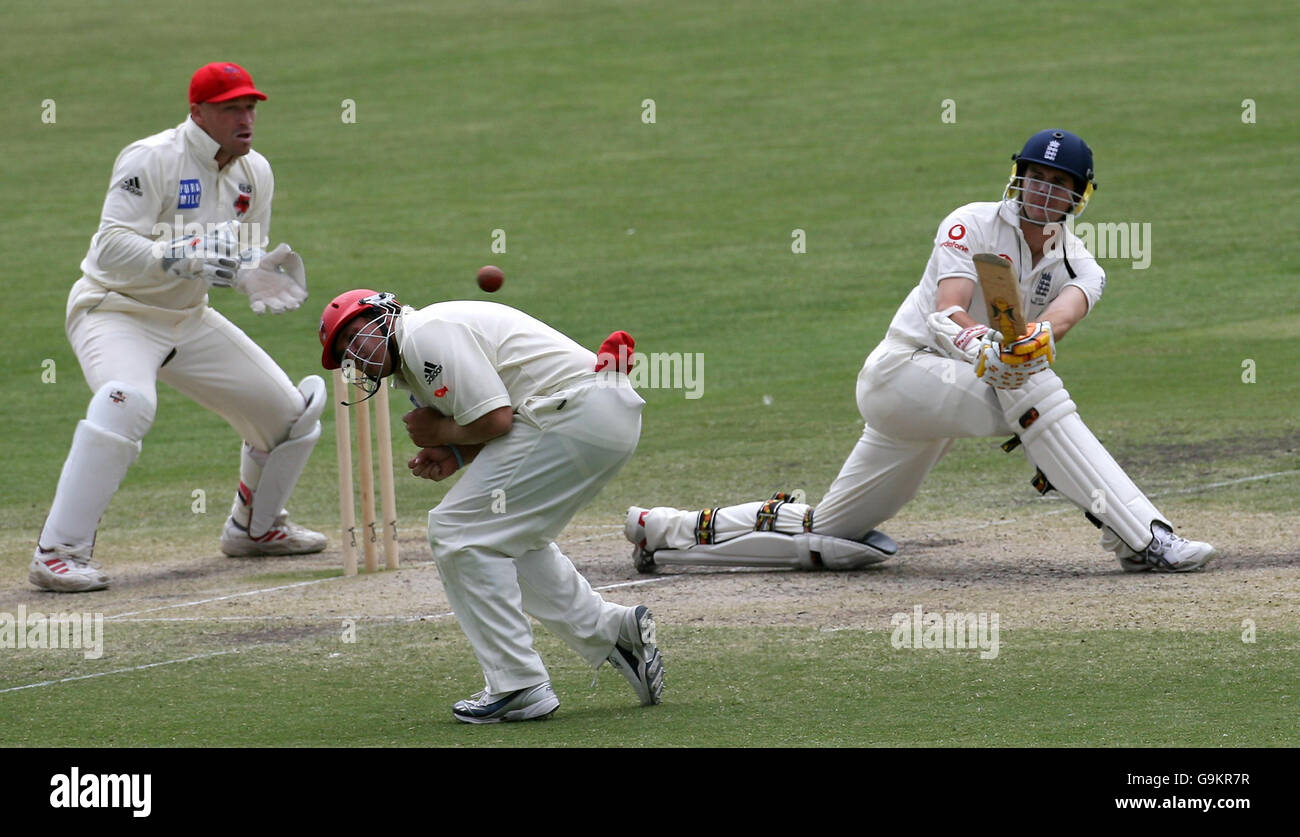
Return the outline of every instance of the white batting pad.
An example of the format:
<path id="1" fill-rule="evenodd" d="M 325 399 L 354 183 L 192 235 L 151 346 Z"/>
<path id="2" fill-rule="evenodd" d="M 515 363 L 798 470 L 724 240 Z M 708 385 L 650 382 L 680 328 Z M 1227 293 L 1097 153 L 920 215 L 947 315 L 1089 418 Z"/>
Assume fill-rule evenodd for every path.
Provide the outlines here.
<path id="1" fill-rule="evenodd" d="M 1109 527 L 1134 550 L 1141 550 L 1152 540 L 1151 523 L 1168 521 L 1132 481 L 1079 417 L 1076 406 L 1054 372 L 1046 370 L 1030 377 L 1028 385 L 1020 389 L 997 391 L 1007 420 L 1017 432 L 1029 458 L 1045 475 L 1056 490 Z"/>
<path id="2" fill-rule="evenodd" d="M 702 511 L 688 511 L 667 507 L 656 507 L 649 510 L 644 519 L 645 538 L 649 549 L 680 549 L 692 547 L 699 543 L 702 537 L 721 543 L 755 531 L 765 502 L 751 502 Z M 803 533 L 805 516 L 811 506 L 802 503 L 782 502 L 775 509 L 770 531 L 790 535 Z"/>
<path id="3" fill-rule="evenodd" d="M 654 552 L 655 565 L 675 565 L 784 568 L 811 570 L 821 569 L 850 570 L 881 562 L 894 555 L 898 547 L 885 536 L 873 532 L 877 537 L 862 542 L 811 534 L 788 535 L 775 532 L 751 532 L 721 543 L 694 546 L 684 549 L 661 549 Z"/>

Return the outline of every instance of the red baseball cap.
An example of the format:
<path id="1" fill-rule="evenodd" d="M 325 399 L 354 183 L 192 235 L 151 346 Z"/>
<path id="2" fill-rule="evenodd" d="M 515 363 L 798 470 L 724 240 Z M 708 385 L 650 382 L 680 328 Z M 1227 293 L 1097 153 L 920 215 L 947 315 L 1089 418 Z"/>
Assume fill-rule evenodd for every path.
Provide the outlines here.
<path id="1" fill-rule="evenodd" d="M 250 74 L 237 64 L 226 62 L 214 62 L 206 65 L 197 70 L 192 77 L 189 89 L 189 100 L 191 104 L 210 102 L 215 103 L 245 96 L 253 96 L 261 100 L 266 100 L 267 96 L 256 89 Z"/>

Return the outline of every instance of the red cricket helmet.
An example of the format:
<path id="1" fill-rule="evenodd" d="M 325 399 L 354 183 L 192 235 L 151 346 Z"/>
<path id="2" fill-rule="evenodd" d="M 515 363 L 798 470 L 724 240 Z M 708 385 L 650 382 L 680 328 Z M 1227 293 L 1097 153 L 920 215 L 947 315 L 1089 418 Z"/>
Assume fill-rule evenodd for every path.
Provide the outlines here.
<path id="1" fill-rule="evenodd" d="M 368 311 L 386 312 L 397 306 L 395 298 L 390 294 L 385 294 L 369 289 L 354 289 L 339 295 L 329 302 L 322 312 L 318 335 L 323 347 L 322 364 L 327 371 L 341 368 L 341 361 L 334 356 L 334 343 L 338 334 L 347 323 L 355 317 Z"/>

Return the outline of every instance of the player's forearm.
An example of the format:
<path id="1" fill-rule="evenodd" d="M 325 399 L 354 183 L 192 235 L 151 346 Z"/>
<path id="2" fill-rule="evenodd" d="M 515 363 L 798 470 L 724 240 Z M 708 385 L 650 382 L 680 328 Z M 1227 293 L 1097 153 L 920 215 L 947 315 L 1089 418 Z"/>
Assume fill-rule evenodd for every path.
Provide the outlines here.
<path id="1" fill-rule="evenodd" d="M 1067 286 L 1057 298 L 1047 308 L 1039 318 L 1040 321 L 1047 321 L 1051 323 L 1054 341 L 1060 341 L 1070 329 L 1088 313 L 1087 297 L 1077 286 Z"/>
<path id="2" fill-rule="evenodd" d="M 979 323 L 967 313 L 973 299 L 974 282 L 964 277 L 949 277 L 939 281 L 937 289 L 935 311 L 942 311 L 959 306 L 962 310 L 951 313 L 948 317 L 964 330 Z"/>
<path id="3" fill-rule="evenodd" d="M 466 425 L 457 424 L 451 417 L 439 417 L 437 432 L 443 444 L 453 444 L 459 447 L 480 444 L 502 436 L 509 431 L 513 423 L 513 413 L 510 407 L 502 407 L 491 411 Z"/>
<path id="4" fill-rule="evenodd" d="M 97 235 L 95 251 L 97 264 L 102 271 L 119 280 L 122 285 L 132 284 L 143 276 L 155 276 L 162 279 L 163 273 L 160 260 L 154 250 L 155 242 L 124 227 L 111 226 L 102 229 Z"/>

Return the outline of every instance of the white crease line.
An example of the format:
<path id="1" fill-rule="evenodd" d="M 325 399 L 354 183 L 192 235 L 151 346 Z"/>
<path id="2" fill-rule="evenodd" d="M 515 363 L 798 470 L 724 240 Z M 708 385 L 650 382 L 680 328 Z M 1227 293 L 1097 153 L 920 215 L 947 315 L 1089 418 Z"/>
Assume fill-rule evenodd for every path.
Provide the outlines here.
<path id="1" fill-rule="evenodd" d="M 0 694 L 16 691 L 106 676 L 112 674 L 129 673 L 156 667 L 232 654 L 264 646 L 266 642 L 244 648 L 238 648 L 102 672 L 34 683 L 0 689 Z M 291 619 L 295 617 L 276 616 L 272 617 L 216 617 L 209 619 L 198 617 L 185 617 L 124 620 L 134 622 L 171 621 L 223 621 L 235 619 L 253 620 L 269 618 L 282 618 Z M 669 581 L 683 576 L 662 576 L 605 585 L 593 589 L 599 591 Z M 454 616 L 453 611 L 411 617 L 353 617 L 363 619 L 391 619 L 393 623 L 438 620 Z M 287 586 L 295 587 L 315 581 Z M 344 619 L 319 620 L 334 622 Z"/>
<path id="2" fill-rule="evenodd" d="M 1300 468 L 1291 470 L 1258 475 L 1188 488 L 1158 493 L 1150 496 L 1164 496 L 1170 494 L 1184 494 L 1247 482 L 1256 481 L 1273 477 L 1300 474 Z"/>
<path id="3" fill-rule="evenodd" d="M 102 672 L 34 683 L 19 686 L 0 689 L 0 694 L 32 688 L 58 684 L 106 676 L 113 674 L 133 672 L 156 667 L 225 655 L 249 649 L 232 649 L 223 651 L 212 652 L 188 657 Z"/>
<path id="4" fill-rule="evenodd" d="M 270 588 L 265 588 L 206 599 L 168 605 L 123 613 L 105 617 L 106 621 L 120 619 L 141 614 L 228 600 L 236 598 L 312 585 L 341 578 L 341 576 L 299 582 Z"/>

